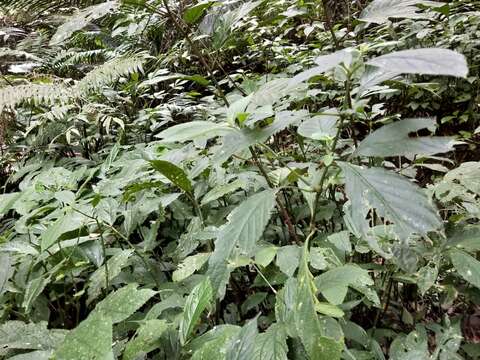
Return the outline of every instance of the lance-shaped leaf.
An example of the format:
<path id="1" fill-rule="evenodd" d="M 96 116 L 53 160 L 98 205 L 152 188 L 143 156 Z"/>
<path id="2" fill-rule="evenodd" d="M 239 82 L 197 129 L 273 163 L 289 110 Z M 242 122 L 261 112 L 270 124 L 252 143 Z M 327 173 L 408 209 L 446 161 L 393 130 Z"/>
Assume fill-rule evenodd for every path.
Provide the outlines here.
<path id="1" fill-rule="evenodd" d="M 158 348 L 161 344 L 158 340 L 167 329 L 169 326 L 165 320 L 154 319 L 150 319 L 139 327 L 134 338 L 129 341 L 126 345 L 122 360 L 134 360 Z"/>
<path id="2" fill-rule="evenodd" d="M 90 315 L 87 319 L 82 322 L 66 336 L 64 341 L 55 352 L 53 358 L 60 360 L 82 359 L 101 360 L 114 360 L 112 349 L 112 322 L 110 318 L 98 312 Z"/>
<path id="3" fill-rule="evenodd" d="M 415 49 L 399 51 L 374 58 L 367 62 L 368 65 L 376 66 L 387 70 L 390 72 L 396 72 L 399 74 L 414 74 L 437 75 L 446 75 L 465 78 L 468 74 L 468 66 L 465 57 L 461 54 L 451 50 L 436 48 L 425 48 L 423 49 Z"/>
<path id="4" fill-rule="evenodd" d="M 366 137 L 359 145 L 355 152 L 356 155 L 385 157 L 394 156 L 432 155 L 439 153 L 444 153 L 452 150 L 454 145 L 457 144 L 453 137 L 434 137 L 430 136 L 414 137 L 410 137 L 409 134 L 425 128 L 431 130 L 435 128 L 436 120 L 429 118 L 421 118 L 417 119 L 406 119 L 383 126 Z"/>
<path id="5" fill-rule="evenodd" d="M 343 342 L 326 336 L 325 331 L 321 325 L 316 310 L 316 304 L 318 300 L 315 295 L 316 291 L 312 275 L 308 267 L 308 260 L 309 256 L 308 249 L 308 241 L 305 241 L 298 277 L 294 311 L 293 315 L 297 333 L 305 348 L 311 360 L 340 360 L 344 346 Z"/>
<path id="6" fill-rule="evenodd" d="M 268 328 L 266 332 L 259 335 L 256 340 L 255 345 L 255 360 L 288 360 L 287 354 L 288 352 L 288 347 L 286 341 L 287 336 L 286 331 L 283 324 L 275 323 Z"/>
<path id="7" fill-rule="evenodd" d="M 149 162 L 153 168 L 164 176 L 174 184 L 181 189 L 190 194 L 193 189 L 192 185 L 186 174 L 182 169 L 170 162 L 162 160 L 153 160 Z"/>
<path id="8" fill-rule="evenodd" d="M 221 124 L 205 121 L 192 121 L 187 123 L 176 125 L 168 128 L 154 137 L 170 142 L 183 142 L 193 140 L 200 138 L 211 138 L 234 132 L 236 130 L 226 124 Z"/>
<path id="9" fill-rule="evenodd" d="M 330 54 L 318 57 L 314 60 L 317 66 L 302 72 L 298 74 L 291 79 L 289 83 L 289 87 L 293 87 L 303 82 L 308 80 L 313 77 L 320 75 L 332 69 L 336 66 L 350 58 L 351 55 L 345 50 L 341 50 Z"/>
<path id="10" fill-rule="evenodd" d="M 185 304 L 182 322 L 180 324 L 179 334 L 181 343 L 185 344 L 193 330 L 205 308 L 210 304 L 212 300 L 213 292 L 210 281 L 208 277 L 194 288 L 187 298 Z"/>
<path id="11" fill-rule="evenodd" d="M 364 9 L 360 15 L 359 20 L 366 22 L 381 24 L 389 21 L 390 18 L 429 18 L 429 13 L 419 13 L 420 8 L 415 5 L 420 4 L 427 6 L 442 6 L 443 3 L 432 1 L 410 0 L 374 0 Z"/>
<path id="12" fill-rule="evenodd" d="M 378 215 L 393 223 L 395 227 L 395 232 L 401 239 L 405 239 L 413 233 L 424 235 L 430 231 L 439 230 L 442 226 L 442 222 L 437 213 L 436 209 L 429 201 L 425 193 L 417 186 L 405 178 L 393 172 L 380 168 L 364 168 L 343 162 L 339 164 L 345 176 L 346 190 L 347 195 L 351 202 L 352 219 L 364 235 L 367 231 L 365 217 L 370 209 L 375 208 Z"/>
<path id="13" fill-rule="evenodd" d="M 237 245 L 244 254 L 249 255 L 256 249 L 256 243 L 262 234 L 270 218 L 272 210 L 275 204 L 275 190 L 266 190 L 250 197 L 233 210 L 228 217 L 228 223 L 222 227 L 216 240 L 215 245 L 215 249 L 209 259 L 209 266 L 207 274 L 210 277 L 214 291 L 219 297 L 223 297 L 225 292 L 225 286 L 228 281 L 229 275 L 231 270 L 228 265 L 228 261 Z"/>
<path id="14" fill-rule="evenodd" d="M 85 216 L 72 210 L 68 209 L 66 213 L 61 215 L 57 220 L 53 222 L 41 236 L 41 247 L 43 251 L 51 247 L 60 237 L 63 234 L 80 228 L 86 224 L 89 219 Z"/>
<path id="15" fill-rule="evenodd" d="M 450 257 L 452 261 L 453 265 L 460 275 L 460 276 L 473 285 L 480 289 L 480 262 L 470 255 L 465 252 L 458 250 L 452 250 L 450 253 Z"/>
<path id="16" fill-rule="evenodd" d="M 172 280 L 175 282 L 181 281 L 187 278 L 202 267 L 207 261 L 211 253 L 199 253 L 192 256 L 185 258 L 178 266 L 177 270 L 174 271 L 172 275 Z"/>
<path id="17" fill-rule="evenodd" d="M 255 341 L 258 335 L 257 322 L 257 318 L 254 318 L 245 325 L 242 328 L 235 338 L 232 339 L 226 353 L 226 359 L 231 360 L 249 360 L 254 358 L 255 352 Z"/>
<path id="18" fill-rule="evenodd" d="M 136 284 L 130 284 L 110 294 L 110 295 L 95 306 L 94 312 L 99 312 L 111 318 L 113 324 L 123 321 L 129 317 L 149 300 L 156 292 L 149 289 L 144 289 L 138 290 Z"/>

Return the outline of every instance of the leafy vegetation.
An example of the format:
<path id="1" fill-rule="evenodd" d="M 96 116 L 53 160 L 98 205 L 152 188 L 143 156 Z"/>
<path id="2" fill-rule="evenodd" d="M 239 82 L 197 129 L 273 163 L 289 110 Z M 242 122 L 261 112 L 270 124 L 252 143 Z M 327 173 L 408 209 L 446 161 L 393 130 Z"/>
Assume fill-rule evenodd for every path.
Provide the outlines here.
<path id="1" fill-rule="evenodd" d="M 256 1 L 138 0 L 81 1 L 5 0 L 0 3 L 0 135 L 1 157 L 0 239 L 0 358 L 17 360 L 38 359 L 184 359 L 439 360 L 480 358 L 480 118 L 480 3 L 469 1 L 374 0 L 370 1 L 260 0 Z"/>

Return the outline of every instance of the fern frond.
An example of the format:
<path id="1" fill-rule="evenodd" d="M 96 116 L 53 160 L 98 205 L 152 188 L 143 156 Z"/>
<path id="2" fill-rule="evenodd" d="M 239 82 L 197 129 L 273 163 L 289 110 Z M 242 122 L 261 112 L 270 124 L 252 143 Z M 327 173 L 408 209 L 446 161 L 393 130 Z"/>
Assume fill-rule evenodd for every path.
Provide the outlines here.
<path id="1" fill-rule="evenodd" d="M 146 60 L 146 54 L 136 54 L 132 56 L 125 56 L 113 59 L 99 66 L 90 72 L 81 80 L 75 85 L 76 88 L 79 92 L 84 93 L 88 92 L 94 89 L 97 89 L 105 85 L 116 81 L 121 78 L 137 72 L 143 72 L 143 65 Z"/>
<path id="2" fill-rule="evenodd" d="M 56 103 L 68 103 L 72 97 L 75 97 L 75 92 L 70 88 L 60 84 L 28 84 L 26 85 L 8 86 L 4 88 L 0 89 L 0 113 L 2 113 L 4 109 L 12 109 L 24 102 L 30 101 L 37 104 L 45 104 L 52 105 Z"/>
<path id="3" fill-rule="evenodd" d="M 96 5 L 94 5 L 78 11 L 74 14 L 64 23 L 59 27 L 53 36 L 50 41 L 50 45 L 57 45 L 69 38 L 75 32 L 82 29 L 93 21 L 101 18 L 112 12 L 119 7 L 120 3 L 116 0 L 109 0 L 109 1 Z"/>

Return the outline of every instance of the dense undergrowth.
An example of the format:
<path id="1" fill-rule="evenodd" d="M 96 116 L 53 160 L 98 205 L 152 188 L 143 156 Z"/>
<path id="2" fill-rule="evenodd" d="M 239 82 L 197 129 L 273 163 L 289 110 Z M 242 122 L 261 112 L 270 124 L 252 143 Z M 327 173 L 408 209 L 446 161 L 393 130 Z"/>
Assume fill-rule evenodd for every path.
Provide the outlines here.
<path id="1" fill-rule="evenodd" d="M 473 1 L 374 0 L 370 1 L 267 0 L 260 1 L 120 0 L 4 0 L 0 2 L 0 143 L 1 149 L 0 248 L 0 358 L 21 360 L 64 359 L 247 359 L 348 359 L 440 360 L 480 358 L 480 150 L 480 77 L 480 3 Z"/>

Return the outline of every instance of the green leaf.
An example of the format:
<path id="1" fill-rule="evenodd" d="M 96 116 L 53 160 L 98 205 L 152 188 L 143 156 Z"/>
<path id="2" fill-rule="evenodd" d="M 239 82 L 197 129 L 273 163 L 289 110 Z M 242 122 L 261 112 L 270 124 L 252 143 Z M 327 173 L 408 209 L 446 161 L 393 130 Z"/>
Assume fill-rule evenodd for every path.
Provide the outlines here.
<path id="1" fill-rule="evenodd" d="M 67 331 L 63 330 L 47 330 L 48 322 L 32 323 L 26 323 L 19 321 L 7 321 L 0 325 L 0 356 L 5 356 L 10 350 L 50 350 L 55 348 L 63 341 Z"/>
<path id="2" fill-rule="evenodd" d="M 280 270 L 288 276 L 291 277 L 294 273 L 297 268 L 298 268 L 302 252 L 300 247 L 296 245 L 288 245 L 282 247 L 278 249 L 276 263 Z"/>
<path id="3" fill-rule="evenodd" d="M 412 0 L 374 0 L 364 9 L 360 15 L 359 20 L 366 22 L 381 24 L 388 22 L 390 18 L 427 18 L 430 16 L 424 13 L 417 13 L 421 9 L 414 5 L 421 4 L 428 6 L 442 6 L 444 3 L 432 1 Z"/>
<path id="4" fill-rule="evenodd" d="M 164 176 L 168 179 L 174 184 L 181 189 L 190 194 L 193 190 L 192 185 L 186 174 L 182 169 L 175 165 L 167 161 L 161 160 L 153 160 L 149 162 L 153 168 Z"/>
<path id="5" fill-rule="evenodd" d="M 107 261 L 108 275 L 108 281 L 111 282 L 115 277 L 119 275 L 123 267 L 127 266 L 130 257 L 134 251 L 133 249 L 128 249 L 120 252 L 111 258 Z M 102 289 L 106 288 L 106 269 L 104 264 L 103 266 L 97 269 L 91 276 L 89 281 L 88 292 L 88 296 L 87 303 L 89 303 L 93 300 L 100 295 Z"/>
<path id="6" fill-rule="evenodd" d="M 0 298 L 2 297 L 1 296 L 4 292 L 7 284 L 14 272 L 14 268 L 12 266 L 10 259 L 10 255 L 7 253 L 0 253 L 0 265 L 1 263 L 0 270 Z"/>
<path id="7" fill-rule="evenodd" d="M 331 115 L 331 113 L 335 112 L 335 109 L 331 109 L 326 111 L 327 115 L 319 115 L 306 120 L 299 126 L 297 132 L 304 137 L 309 138 L 316 140 L 325 140 L 334 137 L 337 131 L 337 122 L 339 118 L 337 115 Z"/>
<path id="8" fill-rule="evenodd" d="M 461 54 L 451 50 L 436 48 L 426 48 L 424 49 L 416 49 L 399 51 L 384 55 L 370 60 L 367 64 L 392 71 L 396 71 L 400 74 L 413 74 L 436 75 L 447 75 L 465 78 L 468 74 L 468 66 L 465 57 Z"/>
<path id="9" fill-rule="evenodd" d="M 21 198 L 21 196 L 25 193 L 21 192 L 14 192 L 12 193 L 0 194 L 0 215 L 3 215 L 14 207 L 17 200 Z"/>
<path id="10" fill-rule="evenodd" d="M 462 251 L 458 250 L 452 250 L 449 254 L 452 261 L 453 265 L 461 277 L 473 285 L 480 289 L 480 262 L 476 259 L 468 254 Z"/>
<path id="11" fill-rule="evenodd" d="M 312 68 L 302 72 L 298 74 L 290 80 L 289 87 L 293 87 L 303 82 L 308 80 L 313 77 L 320 75 L 332 69 L 336 66 L 345 61 L 350 59 L 351 56 L 349 52 L 344 50 L 340 50 L 331 54 L 321 56 L 316 58 L 315 62 L 318 66 Z"/>
<path id="12" fill-rule="evenodd" d="M 180 333 L 180 341 L 182 345 L 187 342 L 197 323 L 201 315 L 206 308 L 212 301 L 213 293 L 212 286 L 208 277 L 194 288 L 187 298 L 185 304 L 182 322 L 180 324 L 179 335 Z"/>
<path id="13" fill-rule="evenodd" d="M 211 280 L 214 291 L 219 297 L 223 297 L 231 269 L 228 266 L 228 261 L 232 255 L 234 250 L 237 245 L 242 253 L 250 256 L 256 248 L 256 242 L 263 233 L 265 228 L 269 221 L 273 207 L 275 206 L 275 190 L 266 190 L 250 197 L 233 210 L 228 217 L 228 223 L 222 227 L 215 242 L 215 249 L 209 260 L 209 267 L 207 273 Z"/>
<path id="14" fill-rule="evenodd" d="M 202 267 L 207 261 L 210 256 L 210 253 L 200 253 L 195 255 L 185 258 L 175 271 L 173 272 L 172 276 L 172 280 L 175 282 L 181 281 L 187 278 Z"/>
<path id="15" fill-rule="evenodd" d="M 325 336 L 325 332 L 320 323 L 316 311 L 316 305 L 318 301 L 315 295 L 316 291 L 313 281 L 313 277 L 308 267 L 308 241 L 305 241 L 298 277 L 295 301 L 294 314 L 293 314 L 297 332 L 299 337 L 305 348 L 311 360 L 340 360 L 344 346 L 342 341 L 338 341 L 330 337 Z"/>
<path id="16" fill-rule="evenodd" d="M 406 119 L 383 126 L 366 137 L 358 146 L 355 152 L 356 155 L 385 157 L 396 156 L 405 156 L 410 157 L 416 155 L 431 155 L 439 153 L 444 153 L 453 150 L 453 146 L 457 143 L 453 137 L 434 137 L 430 136 L 416 137 L 409 137 L 409 134 L 426 128 L 431 129 L 435 127 L 436 121 L 430 118 L 418 118 L 416 119 Z"/>
<path id="17" fill-rule="evenodd" d="M 232 339 L 228 348 L 226 355 L 226 359 L 231 360 L 250 360 L 254 358 L 255 354 L 255 341 L 257 337 L 258 333 L 257 326 L 257 318 L 254 318 L 244 325 L 236 337 Z"/>
<path id="18" fill-rule="evenodd" d="M 188 24 L 192 24 L 197 22 L 202 16 L 208 8 L 212 6 L 215 2 L 216 1 L 206 1 L 188 8 L 185 12 L 183 16 L 184 21 Z"/>
<path id="19" fill-rule="evenodd" d="M 429 264 L 420 269 L 418 272 L 418 277 L 417 284 L 419 289 L 422 296 L 434 285 L 436 280 L 438 276 L 438 266 L 433 266 L 433 267 Z"/>
<path id="20" fill-rule="evenodd" d="M 332 304 L 337 305 L 342 304 L 347 293 L 349 285 L 358 285 L 360 286 L 373 285 L 373 281 L 366 270 L 354 265 L 343 265 L 345 266 L 338 267 L 323 273 L 315 278 L 315 285 L 325 298 Z"/>
<path id="21" fill-rule="evenodd" d="M 362 233 L 366 234 L 368 225 L 365 219 L 368 212 L 371 208 L 375 208 L 378 215 L 394 223 L 397 236 L 402 239 L 406 239 L 413 233 L 424 235 L 431 231 L 442 229 L 442 223 L 435 208 L 429 201 L 425 193 L 418 187 L 408 180 L 393 172 L 378 168 L 364 168 L 343 162 L 339 164 L 345 176 L 346 192 L 351 202 L 352 213 L 352 219 Z"/>
<path id="22" fill-rule="evenodd" d="M 102 316 L 111 318 L 113 324 L 118 323 L 125 320 L 147 302 L 150 298 L 156 294 L 155 291 L 148 289 L 137 290 L 138 285 L 134 284 L 130 284 L 108 295 L 106 298 L 96 305 L 94 312 L 102 313 Z"/>
<path id="23" fill-rule="evenodd" d="M 105 16 L 115 10 L 120 4 L 114 0 L 110 0 L 105 2 L 82 9 L 70 17 L 65 23 L 60 26 L 50 40 L 50 45 L 55 45 L 59 44 L 67 39 L 75 32 L 82 29 L 91 22 Z"/>
<path id="24" fill-rule="evenodd" d="M 233 339 L 236 338 L 241 329 L 240 327 L 231 325 L 219 325 L 206 333 L 194 339 L 189 343 L 187 348 L 192 348 L 194 352 L 192 360 L 202 360 L 206 359 L 213 360 L 226 360 L 226 352 L 228 347 Z"/>
<path id="25" fill-rule="evenodd" d="M 85 225 L 88 219 L 83 215 L 77 212 L 72 210 L 68 210 L 65 214 L 61 216 L 46 229 L 41 236 L 41 248 L 43 252 L 48 249 L 59 239 L 62 234 L 78 229 Z"/>
<path id="26" fill-rule="evenodd" d="M 258 336 L 255 342 L 255 355 L 254 360 L 288 360 L 287 354 L 288 352 L 288 347 L 286 341 L 287 335 L 283 325 L 279 324 L 273 324 L 268 328 L 266 332 Z"/>
<path id="27" fill-rule="evenodd" d="M 39 295 L 42 293 L 46 286 L 50 281 L 50 277 L 40 276 L 36 278 L 29 281 L 26 287 L 23 301 L 22 306 L 25 310 L 26 313 L 30 313 L 32 305 Z"/>
<path id="28" fill-rule="evenodd" d="M 201 204 L 204 205 L 208 203 L 218 199 L 229 193 L 236 191 L 236 190 L 241 188 L 245 188 L 246 186 L 245 182 L 242 180 L 238 179 L 230 183 L 218 186 L 209 191 L 202 199 Z"/>
<path id="29" fill-rule="evenodd" d="M 190 122 L 173 126 L 163 131 L 154 137 L 170 142 L 183 142 L 193 140 L 200 138 L 207 139 L 222 135 L 226 135 L 236 130 L 226 124 L 221 124 L 205 121 L 190 121 Z"/>
<path id="30" fill-rule="evenodd" d="M 165 320 L 151 319 L 142 324 L 136 332 L 135 337 L 126 344 L 122 359 L 125 360 L 134 360 L 156 349 L 161 345 L 158 340 L 167 329 L 169 326 Z"/>
<path id="31" fill-rule="evenodd" d="M 112 321 L 110 317 L 106 316 L 99 312 L 93 312 L 87 319 L 82 322 L 66 336 L 64 341 L 55 352 L 53 359 L 58 360 L 86 359 L 93 360 L 114 360 L 112 349 Z"/>

